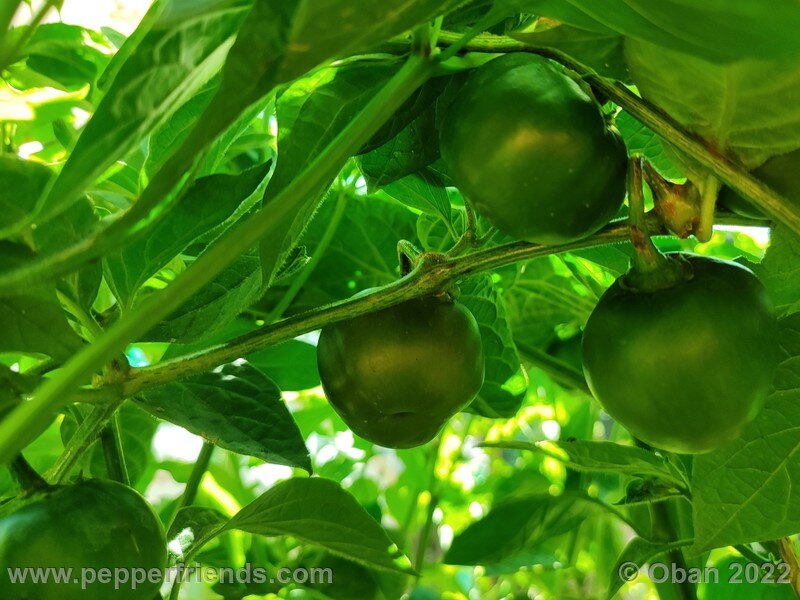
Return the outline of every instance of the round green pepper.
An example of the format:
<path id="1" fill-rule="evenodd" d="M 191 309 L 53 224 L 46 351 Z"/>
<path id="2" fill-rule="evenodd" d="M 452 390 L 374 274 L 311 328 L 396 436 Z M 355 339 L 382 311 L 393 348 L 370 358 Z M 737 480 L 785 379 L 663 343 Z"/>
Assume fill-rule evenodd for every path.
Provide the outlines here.
<path id="1" fill-rule="evenodd" d="M 523 240 L 552 244 L 566 243 L 591 235 L 610 221 L 617 213 L 624 199 L 627 156 L 621 137 L 613 128 L 608 128 L 597 102 L 559 66 L 544 58 L 526 53 L 512 53 L 490 61 L 473 72 L 446 113 L 441 130 L 441 152 L 451 179 L 477 210 L 503 232 Z"/>

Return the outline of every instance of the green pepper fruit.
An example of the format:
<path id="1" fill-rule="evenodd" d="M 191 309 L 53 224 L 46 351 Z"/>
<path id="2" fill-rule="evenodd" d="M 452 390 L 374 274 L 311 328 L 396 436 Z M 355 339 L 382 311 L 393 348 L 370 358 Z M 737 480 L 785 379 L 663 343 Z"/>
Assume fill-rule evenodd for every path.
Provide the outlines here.
<path id="1" fill-rule="evenodd" d="M 591 390 L 609 414 L 636 437 L 655 447 L 679 453 L 699 453 L 709 451 L 739 436 L 744 426 L 758 414 L 770 390 L 779 355 L 777 343 L 777 323 L 771 303 L 762 284 L 750 270 L 736 263 L 691 255 L 669 255 L 673 261 L 677 256 L 688 264 L 690 275 L 668 287 L 648 292 L 631 289 L 623 275 L 603 295 L 587 322 L 582 343 L 584 371 Z"/>
<path id="2" fill-rule="evenodd" d="M 762 165 L 752 171 L 753 175 L 771 187 L 791 202 L 800 203 L 800 149 L 792 152 L 770 158 Z M 770 217 L 766 215 L 749 201 L 744 199 L 732 189 L 726 186 L 720 192 L 718 198 L 718 205 L 740 215 L 751 218 L 768 220 Z"/>
<path id="3" fill-rule="evenodd" d="M 154 583 L 148 579 L 133 586 L 134 575 L 129 570 L 130 580 L 114 589 L 114 569 L 164 570 L 166 566 L 167 552 L 164 529 L 159 519 L 141 495 L 120 483 L 104 480 L 86 480 L 73 485 L 53 487 L 33 495 L 18 508 L 0 520 L 0 598 L 10 600 L 152 600 L 160 586 L 161 578 Z M 7 569 L 35 568 L 73 569 L 66 583 L 57 583 L 55 572 L 49 571 L 49 582 L 34 583 L 30 572 L 25 583 L 11 583 Z M 112 579 L 103 584 L 102 569 L 108 569 Z M 82 590 L 81 579 L 87 583 Z M 121 571 L 118 579 L 124 579 Z"/>
<path id="4" fill-rule="evenodd" d="M 559 66 L 544 58 L 526 53 L 512 53 L 490 61 L 473 72 L 444 117 L 441 130 L 441 152 L 451 179 L 475 208 L 502 232 L 526 241 L 551 244 L 565 243 L 589 236 L 608 223 L 618 212 L 625 196 L 626 149 L 617 131 L 607 127 L 598 103 Z"/>
<path id="5" fill-rule="evenodd" d="M 321 333 L 317 348 L 318 367 L 322 384 L 330 404 L 355 434 L 378 445 L 395 448 L 407 448 L 421 445 L 434 438 L 446 421 L 473 400 L 482 386 L 484 375 L 484 361 L 480 333 L 474 317 L 464 306 L 449 299 L 436 296 L 411 300 L 389 308 L 326 326 Z"/>

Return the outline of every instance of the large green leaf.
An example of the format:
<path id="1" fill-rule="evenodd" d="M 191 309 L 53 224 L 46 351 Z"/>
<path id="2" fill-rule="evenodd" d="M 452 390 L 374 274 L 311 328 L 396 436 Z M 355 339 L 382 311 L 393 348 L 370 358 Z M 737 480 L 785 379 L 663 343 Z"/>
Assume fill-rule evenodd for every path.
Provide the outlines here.
<path id="1" fill-rule="evenodd" d="M 360 151 L 360 153 L 367 153 L 385 144 L 395 137 L 416 119 L 430 108 L 445 93 L 452 93 L 453 88 L 458 87 L 465 79 L 464 73 L 451 76 L 445 76 L 433 77 L 427 81 L 415 92 L 409 98 L 381 128 Z"/>
<path id="2" fill-rule="evenodd" d="M 119 68 L 101 103 L 85 128 L 61 173 L 48 192 L 45 204 L 45 216 L 51 216 L 62 211 L 79 196 L 80 192 L 109 166 L 122 157 L 140 140 L 167 118 L 221 67 L 234 35 L 245 13 L 244 0 L 218 0 L 203 2 L 200 10 L 187 0 L 169 0 L 157 5 L 151 10 L 161 12 L 136 47 Z"/>
<path id="3" fill-rule="evenodd" d="M 650 451 L 638 448 L 605 441 L 593 441 L 573 440 L 555 442 L 547 441 L 534 444 L 523 442 L 508 442 L 488 443 L 484 446 L 535 451 L 556 459 L 575 470 L 589 472 L 611 472 L 631 476 L 658 478 L 673 484 L 682 485 L 686 483 L 680 479 L 665 458 Z"/>
<path id="4" fill-rule="evenodd" d="M 624 49 L 632 78 L 643 96 L 664 110 L 677 121 L 712 144 L 718 149 L 738 159 L 747 167 L 755 167 L 771 156 L 785 153 L 800 147 L 800 65 L 796 60 L 785 62 L 741 61 L 725 65 L 714 64 L 677 51 L 665 49 L 647 42 L 628 40 Z"/>
<path id="5" fill-rule="evenodd" d="M 391 571 L 408 572 L 408 567 L 399 562 L 402 555 L 381 527 L 352 496 L 333 481 L 319 478 L 302 479 L 294 478 L 278 484 L 243 509 L 230 520 L 226 527 L 264 536 L 290 536 L 303 542 L 320 546 L 337 555 L 372 568 Z"/>
<path id="6" fill-rule="evenodd" d="M 261 296 L 262 282 L 260 263 L 254 250 L 238 258 L 225 269 L 209 284 L 165 320 L 158 324 L 143 337 L 143 341 L 165 341 L 183 343 L 209 339 L 231 322 L 246 308 Z M 149 294 L 140 294 L 137 298 L 137 302 L 143 301 Z M 162 292 L 158 290 L 149 293 L 157 294 Z"/>
<path id="7" fill-rule="evenodd" d="M 316 354 L 316 346 L 297 340 L 291 340 L 275 346 L 271 346 L 248 355 L 247 360 L 256 368 L 277 384 L 280 389 L 285 391 L 304 390 L 318 386 L 321 382 L 317 371 Z"/>
<path id="8" fill-rule="evenodd" d="M 594 0 L 499 0 L 513 10 L 521 10 L 553 18 L 576 27 L 603 34 L 620 34 L 634 39 L 647 41 L 671 49 L 718 62 L 727 62 L 747 58 L 767 59 L 797 57 L 800 53 L 800 39 L 796 34 L 800 26 L 800 14 L 794 0 L 774 0 L 768 3 L 755 0 L 662 0 L 655 2 L 648 0 L 609 0 L 599 3 Z"/>
<path id="9" fill-rule="evenodd" d="M 0 338 L 0 352 L 41 353 L 62 361 L 71 357 L 82 346 L 82 340 L 69 325 L 65 313 L 57 299 L 54 285 L 36 285 L 17 290 L 16 294 L 0 297 L 0 330 L 3 334 Z M 30 257 L 30 250 L 24 246 L 3 241 L 0 245 L 0 269 L 13 268 Z"/>
<path id="10" fill-rule="evenodd" d="M 358 157 L 358 163 L 371 191 L 375 190 L 419 171 L 439 159 L 439 144 L 436 126 L 436 108 L 433 104 L 429 109 L 424 112 L 384 145 Z"/>
<path id="11" fill-rule="evenodd" d="M 187 190 L 186 195 L 179 204 L 147 234 L 120 252 L 107 256 L 105 262 L 108 282 L 116 297 L 123 306 L 129 306 L 135 294 L 142 284 L 194 241 L 230 218 L 241 204 L 256 191 L 270 170 L 270 164 L 255 167 L 238 175 L 212 175 L 199 179 Z"/>
<path id="12" fill-rule="evenodd" d="M 441 177 L 432 170 L 427 169 L 393 182 L 385 187 L 384 192 L 406 205 L 430 214 L 437 215 L 447 224 L 452 223 L 452 208 L 447 190 Z"/>
<path id="13" fill-rule="evenodd" d="M 38 254 L 43 255 L 53 255 L 87 237 L 95 228 L 99 220 L 92 203 L 88 198 L 82 198 L 68 209 L 57 219 L 51 220 L 35 228 L 31 234 Z M 98 261 L 86 265 L 77 271 L 64 276 L 57 284 L 57 289 L 89 313 L 102 281 L 102 266 Z"/>
<path id="14" fill-rule="evenodd" d="M 543 348 L 554 338 L 556 325 L 583 325 L 591 312 L 596 301 L 591 292 L 579 283 L 564 266 L 559 257 L 544 257 L 521 264 L 504 271 L 504 297 L 508 310 L 509 319 L 515 339 L 522 345 L 538 348 Z"/>
<path id="15" fill-rule="evenodd" d="M 555 27 L 515 33 L 510 33 L 511 36 L 527 44 L 538 47 L 552 47 L 565 53 L 602 75 L 615 78 L 624 81 L 628 79 L 628 73 L 624 58 L 623 49 L 624 37 L 614 32 L 597 32 L 562 24 Z"/>
<path id="16" fill-rule="evenodd" d="M 159 422 L 151 415 L 132 403 L 124 403 L 114 417 L 118 421 L 120 436 L 121 448 L 131 484 L 134 488 L 152 464 L 152 440 Z M 88 467 L 92 477 L 109 478 L 102 442 L 98 440 L 92 444 L 82 460 Z M 74 411 L 67 412 L 61 422 L 60 433 L 65 447 L 79 427 L 78 418 L 83 419 L 89 412 L 89 408 L 76 407 Z"/>
<path id="17" fill-rule="evenodd" d="M 37 201 L 52 176 L 52 171 L 44 165 L 35 162 L 23 160 L 17 157 L 3 154 L 0 158 L 0 229 L 7 227 L 25 218 L 35 207 Z"/>
<path id="18" fill-rule="evenodd" d="M 267 204 L 291 182 L 301 171 L 311 163 L 366 104 L 374 94 L 399 69 L 399 63 L 395 60 L 358 62 L 338 68 L 327 68 L 310 77 L 299 80 L 278 97 L 276 110 L 279 129 L 277 166 L 265 193 L 263 203 Z M 314 212 L 328 184 L 298 203 L 298 210 L 287 214 L 281 221 L 275 234 L 263 240 L 261 246 L 262 265 L 267 283 L 283 261 L 283 257 L 293 246 L 301 235 L 310 217 Z"/>
<path id="19" fill-rule="evenodd" d="M 660 138 L 649 129 L 637 121 L 626 112 L 622 110 L 615 119 L 615 124 L 624 138 L 629 155 L 633 156 L 639 154 L 645 157 L 664 177 L 674 180 L 680 180 L 684 175 L 666 149 Z"/>
<path id="20" fill-rule="evenodd" d="M 800 529 L 800 444 L 800 324 L 800 312 L 782 321 L 781 340 L 787 357 L 780 367 L 775 382 L 775 389 L 761 413 L 745 430 L 739 439 L 716 450 L 695 458 L 692 481 L 695 536 L 694 553 L 699 553 L 713 548 L 792 535 Z"/>
<path id="21" fill-rule="evenodd" d="M 770 296 L 779 314 L 791 314 L 800 311 L 800 237 L 785 227 L 778 226 L 772 230 L 770 244 L 762 263 L 754 265 L 749 265 L 759 277 L 769 292 Z"/>
<path id="22" fill-rule="evenodd" d="M 484 416 L 495 418 L 501 417 L 506 418 L 513 416 L 521 405 L 527 391 L 527 379 L 521 365 L 507 317 L 503 298 L 489 275 L 478 275 L 459 283 L 459 300 L 471 311 L 479 325 L 485 359 L 485 376 L 484 383 L 478 395 L 470 405 L 468 410 Z"/>
<path id="23" fill-rule="evenodd" d="M 9 67 L 10 81 L 21 89 L 47 86 L 65 90 L 76 90 L 87 84 L 94 85 L 99 75 L 108 63 L 112 47 L 102 34 L 79 26 L 62 23 L 49 23 L 38 26 L 21 50 L 18 61 L 25 61 Z"/>
<path id="24" fill-rule="evenodd" d="M 551 496 L 546 494 L 517 497 L 498 504 L 484 517 L 456 535 L 444 558 L 445 564 L 468 565 L 489 565 L 515 555 L 529 548 L 533 548 L 551 538 L 576 528 L 589 516 L 602 510 L 598 504 L 578 495 Z"/>
<path id="25" fill-rule="evenodd" d="M 215 77 L 207 83 L 149 137 L 148 152 L 144 167 L 145 173 L 149 176 L 154 175 L 183 143 L 202 116 L 219 87 L 219 77 Z M 231 147 L 245 132 L 259 112 L 265 109 L 262 103 L 255 103 L 252 107 L 242 113 L 240 117 L 209 146 L 195 172 L 199 176 L 214 174 L 224 162 Z"/>
<path id="26" fill-rule="evenodd" d="M 271 463 L 300 467 L 311 472 L 311 463 L 303 439 L 281 397 L 280 391 L 275 384 L 247 363 L 242 362 L 222 366 L 209 373 L 183 381 L 170 383 L 144 392 L 136 399 L 140 405 L 154 415 L 179 425 L 219 446 L 239 453 L 256 457 Z"/>
<path id="27" fill-rule="evenodd" d="M 300 241 L 313 255 L 330 225 L 336 225 L 336 230 L 307 280 L 290 307 L 290 314 L 349 297 L 359 290 L 387 284 L 395 280 L 399 275 L 396 245 L 399 239 L 414 239 L 416 215 L 394 200 L 374 197 L 359 197 L 335 193 L 323 205 Z M 266 306 L 270 308 L 280 300 L 285 290 L 284 285 L 276 286 L 265 296 Z M 339 202 L 345 202 L 344 210 L 336 224 L 334 220 Z"/>

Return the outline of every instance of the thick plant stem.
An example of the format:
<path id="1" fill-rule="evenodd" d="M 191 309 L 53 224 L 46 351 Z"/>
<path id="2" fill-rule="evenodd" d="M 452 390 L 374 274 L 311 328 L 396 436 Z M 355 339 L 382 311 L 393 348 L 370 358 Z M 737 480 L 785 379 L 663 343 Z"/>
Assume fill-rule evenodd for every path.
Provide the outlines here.
<path id="1" fill-rule="evenodd" d="M 439 292 L 464 277 L 539 257 L 622 242 L 628 238 L 628 226 L 624 221 L 611 224 L 594 236 L 580 241 L 559 246 L 547 246 L 522 242 L 509 243 L 451 259 L 425 254 L 414 270 L 405 277 L 369 293 L 316 308 L 264 326 L 255 331 L 198 352 L 141 369 L 131 369 L 126 380 L 119 386 L 79 390 L 69 397 L 72 401 L 102 404 L 128 398 L 140 391 L 203 373 L 218 366 L 264 348 L 269 347 L 321 328 L 325 325 L 390 307 L 408 300 Z M 647 225 L 651 235 L 665 234 L 658 219 L 648 214 Z M 730 215 L 721 220 L 730 224 L 750 224 L 754 222 L 743 217 Z"/>
<path id="2" fill-rule="evenodd" d="M 66 401 L 70 392 L 127 345 L 170 314 L 206 285 L 229 264 L 265 236 L 293 210 L 298 202 L 310 196 L 321 187 L 333 180 L 348 158 L 356 152 L 427 78 L 432 70 L 432 62 L 414 55 L 398 73 L 377 93 L 360 113 L 308 167 L 266 206 L 230 230 L 166 288 L 133 309 L 92 344 L 86 347 L 65 364 L 59 375 L 45 382 L 38 388 L 29 402 L 19 405 L 0 425 L 0 464 L 6 463 L 29 442 L 51 418 L 53 410 Z"/>
<path id="3" fill-rule="evenodd" d="M 678 539 L 677 533 L 673 524 L 668 510 L 663 502 L 656 502 L 652 505 L 653 511 L 653 515 L 657 526 L 661 528 L 668 536 L 670 541 Z M 697 600 L 697 594 L 695 586 L 686 577 L 682 581 L 673 583 L 678 598 L 682 600 Z M 684 573 L 688 573 L 688 569 L 683 552 L 679 547 L 666 552 L 666 556 L 669 562 L 675 565 L 676 569 Z"/>
<path id="4" fill-rule="evenodd" d="M 275 345 L 332 323 L 352 318 L 393 306 L 408 300 L 440 292 L 464 277 L 540 256 L 623 241 L 627 238 L 627 224 L 614 224 L 593 238 L 556 247 L 518 242 L 496 247 L 451 260 L 439 255 L 423 254 L 419 263 L 406 277 L 372 292 L 296 315 L 246 334 L 231 341 L 182 358 L 162 363 L 148 368 L 131 371 L 131 377 L 123 386 L 123 397 L 128 397 L 143 389 L 198 374 L 267 346 Z"/>

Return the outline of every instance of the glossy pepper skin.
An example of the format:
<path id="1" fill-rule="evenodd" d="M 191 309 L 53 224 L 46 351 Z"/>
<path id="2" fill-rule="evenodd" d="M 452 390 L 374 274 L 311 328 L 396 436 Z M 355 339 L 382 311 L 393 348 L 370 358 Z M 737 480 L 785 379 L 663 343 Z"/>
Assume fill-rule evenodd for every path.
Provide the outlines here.
<path id="1" fill-rule="evenodd" d="M 448 419 L 471 402 L 482 386 L 484 375 L 484 359 L 479 329 L 474 317 L 463 305 L 441 297 L 426 297 L 405 302 L 396 306 L 328 326 L 322 330 L 317 347 L 318 367 L 323 388 L 331 405 L 355 434 L 378 445 L 395 448 L 408 448 L 426 443 L 434 437 Z"/>
<path id="2" fill-rule="evenodd" d="M 800 149 L 792 152 L 770 158 L 762 165 L 752 171 L 753 175 L 771 187 L 790 201 L 796 203 L 800 202 Z M 718 206 L 725 208 L 737 214 L 754 219 L 770 219 L 762 211 L 726 185 L 720 192 L 718 199 Z"/>
<path id="3" fill-rule="evenodd" d="M 490 61 L 473 72 L 444 116 L 441 131 L 441 151 L 451 179 L 476 209 L 504 233 L 529 242 L 553 244 L 567 243 L 594 234 L 617 214 L 625 196 L 626 151 L 619 133 L 607 127 L 597 102 L 558 66 L 544 58 L 526 53 L 512 53 Z"/>
<path id="4" fill-rule="evenodd" d="M 130 584 L 114 589 L 113 578 L 110 583 L 95 582 L 81 589 L 81 569 L 94 569 L 99 578 L 99 569 L 119 569 L 162 569 L 166 568 L 167 552 L 164 529 L 154 511 L 137 492 L 117 482 L 102 480 L 86 480 L 70 486 L 60 486 L 34 495 L 19 508 L 0 519 L 0 598 L 8 600 L 153 600 L 160 584 L 147 581 L 139 584 L 135 589 Z M 72 576 L 80 581 L 63 584 L 53 582 L 43 583 L 11 584 L 6 569 L 16 567 L 73 568 Z"/>
<path id="5" fill-rule="evenodd" d="M 636 437 L 657 448 L 680 453 L 703 453 L 735 439 L 760 410 L 769 392 L 779 357 L 776 320 L 771 303 L 762 284 L 750 270 L 736 263 L 683 254 L 692 269 L 692 277 L 666 289 L 649 292 L 629 290 L 621 277 L 604 294 L 588 320 L 582 343 L 584 371 L 591 390 L 609 414 Z"/>

